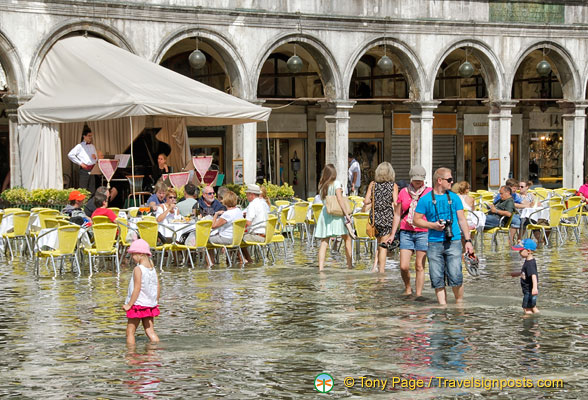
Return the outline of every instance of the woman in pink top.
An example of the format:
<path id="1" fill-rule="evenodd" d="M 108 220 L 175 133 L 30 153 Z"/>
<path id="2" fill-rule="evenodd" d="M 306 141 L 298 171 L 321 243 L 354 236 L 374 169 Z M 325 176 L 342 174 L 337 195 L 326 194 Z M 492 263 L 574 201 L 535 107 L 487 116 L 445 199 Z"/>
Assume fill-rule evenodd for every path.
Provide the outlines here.
<path id="1" fill-rule="evenodd" d="M 586 202 L 588 199 L 588 174 L 585 178 L 585 184 L 581 186 L 578 190 L 578 194 L 581 198 L 583 202 Z"/>
<path id="2" fill-rule="evenodd" d="M 393 224 L 391 236 L 393 237 L 400 226 L 400 266 L 401 274 L 405 287 L 405 294 L 408 295 L 412 294 L 410 279 L 410 262 L 413 252 L 416 252 L 415 268 L 416 274 L 415 284 L 417 297 L 421 297 L 425 279 L 424 270 L 424 265 L 428 247 L 428 229 L 418 228 L 412 225 L 414 212 L 419 199 L 432 189 L 425 186 L 424 182 L 426 175 L 425 169 L 422 166 L 418 165 L 412 167 L 409 173 L 411 182 L 409 186 L 401 190 L 398 197 L 398 204 L 395 206 Z"/>

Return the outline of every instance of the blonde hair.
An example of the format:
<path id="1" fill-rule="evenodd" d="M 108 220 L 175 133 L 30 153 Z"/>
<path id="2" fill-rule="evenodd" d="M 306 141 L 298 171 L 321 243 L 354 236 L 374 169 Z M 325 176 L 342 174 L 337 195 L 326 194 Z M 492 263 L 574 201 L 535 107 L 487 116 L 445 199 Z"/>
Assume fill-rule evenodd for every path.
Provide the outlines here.
<path id="1" fill-rule="evenodd" d="M 177 198 L 177 193 L 175 189 L 173 188 L 168 188 L 166 192 L 166 197 L 168 197 L 170 195 L 176 196 Z"/>
<path id="2" fill-rule="evenodd" d="M 329 186 L 336 180 L 337 172 L 335 166 L 332 164 L 326 164 L 322 172 L 318 187 L 321 199 L 325 199 L 327 196 Z"/>
<path id="3" fill-rule="evenodd" d="M 167 196 L 168 186 L 161 180 L 159 180 L 156 184 L 154 190 L 155 193 L 162 191 L 165 191 Z"/>
<path id="4" fill-rule="evenodd" d="M 441 167 L 436 170 L 435 171 L 433 175 L 433 185 L 435 185 L 438 183 L 438 179 L 442 177 L 441 175 L 443 175 L 448 172 L 451 173 L 451 169 L 443 167 Z"/>
<path id="5" fill-rule="evenodd" d="M 260 188 L 261 192 L 261 197 L 266 201 L 267 205 L 271 207 L 271 204 L 267 194 L 267 189 L 265 186 L 261 186 Z"/>
<path id="6" fill-rule="evenodd" d="M 460 194 L 466 194 L 466 191 L 470 190 L 470 183 L 464 180 L 458 183 L 457 184 L 457 193 Z"/>
<path id="7" fill-rule="evenodd" d="M 378 165 L 375 171 L 375 175 L 374 179 L 376 183 L 389 182 L 394 182 L 395 178 L 395 172 L 392 166 L 389 162 L 385 161 Z"/>
<path id="8" fill-rule="evenodd" d="M 222 204 L 226 206 L 228 208 L 235 207 L 237 204 L 237 197 L 235 193 L 229 190 L 223 197 Z"/>

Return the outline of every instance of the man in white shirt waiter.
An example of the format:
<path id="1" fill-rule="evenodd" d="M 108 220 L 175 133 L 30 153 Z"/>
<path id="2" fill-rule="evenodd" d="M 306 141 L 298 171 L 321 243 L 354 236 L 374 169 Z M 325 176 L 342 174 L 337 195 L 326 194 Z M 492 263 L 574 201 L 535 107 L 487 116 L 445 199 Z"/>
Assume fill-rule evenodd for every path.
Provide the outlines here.
<path id="1" fill-rule="evenodd" d="M 351 153 L 348 154 L 349 169 L 348 172 L 348 195 L 358 195 L 358 191 L 361 184 L 361 171 L 359 162 L 355 159 Z"/>
<path id="2" fill-rule="evenodd" d="M 255 184 L 248 184 L 246 190 L 246 196 L 249 204 L 245 211 L 246 224 L 248 231 L 244 236 L 243 240 L 250 242 L 265 242 L 266 223 L 268 219 L 269 207 L 266 201 L 260 197 L 261 193 L 261 190 L 259 186 Z M 246 247 L 244 248 L 243 253 L 248 262 L 252 261 Z"/>
<path id="3" fill-rule="evenodd" d="M 68 153 L 68 157 L 72 162 L 80 167 L 79 174 L 79 188 L 86 188 L 93 194 L 95 190 L 95 181 L 94 177 L 90 175 L 90 171 L 92 170 L 98 159 L 96 148 L 93 144 L 93 133 L 89 129 L 82 132 L 82 141 L 78 144 Z"/>

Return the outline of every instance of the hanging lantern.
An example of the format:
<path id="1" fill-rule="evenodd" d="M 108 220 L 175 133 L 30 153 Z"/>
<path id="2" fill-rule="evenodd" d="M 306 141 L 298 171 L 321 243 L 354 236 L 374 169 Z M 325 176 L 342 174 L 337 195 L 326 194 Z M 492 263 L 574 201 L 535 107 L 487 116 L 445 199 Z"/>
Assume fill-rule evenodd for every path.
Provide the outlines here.
<path id="1" fill-rule="evenodd" d="M 203 52 L 198 49 L 195 49 L 189 56 L 189 63 L 192 68 L 197 69 L 201 69 L 206 63 L 206 57 Z"/>
<path id="2" fill-rule="evenodd" d="M 377 65 L 379 69 L 385 73 L 390 73 L 393 69 L 393 63 L 391 59 L 386 55 L 384 55 L 378 60 Z"/>
<path id="3" fill-rule="evenodd" d="M 465 78 L 469 78 L 474 74 L 475 70 L 473 66 L 470 62 L 466 60 L 465 62 L 461 64 L 458 70 L 458 73 L 460 77 Z"/>
<path id="4" fill-rule="evenodd" d="M 294 55 L 290 57 L 287 61 L 287 66 L 288 70 L 294 73 L 297 73 L 301 71 L 303 67 L 303 62 L 301 58 L 295 54 Z"/>
<path id="5" fill-rule="evenodd" d="M 537 72 L 540 76 L 545 77 L 549 75 L 552 70 L 551 65 L 546 60 L 542 60 L 537 64 L 536 68 Z"/>

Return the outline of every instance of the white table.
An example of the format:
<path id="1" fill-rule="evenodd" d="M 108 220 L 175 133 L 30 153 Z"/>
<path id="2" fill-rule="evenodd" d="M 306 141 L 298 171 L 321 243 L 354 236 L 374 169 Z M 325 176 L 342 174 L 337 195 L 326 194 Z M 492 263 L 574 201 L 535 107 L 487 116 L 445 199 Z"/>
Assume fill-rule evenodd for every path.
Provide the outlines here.
<path id="1" fill-rule="evenodd" d="M 58 228 L 46 228 L 40 230 L 38 238 L 35 245 L 35 251 L 47 249 L 55 250 L 59 247 Z M 88 248 L 92 245 L 86 229 L 79 228 L 81 229 L 78 232 L 78 238 L 84 246 L 84 247 Z"/>
<path id="2" fill-rule="evenodd" d="M 544 219 L 549 220 L 550 211 L 549 207 L 527 207 L 529 208 L 519 209 L 518 211 L 520 215 L 521 220 L 524 219 L 529 219 L 532 221 L 536 222 L 540 219 Z"/>

